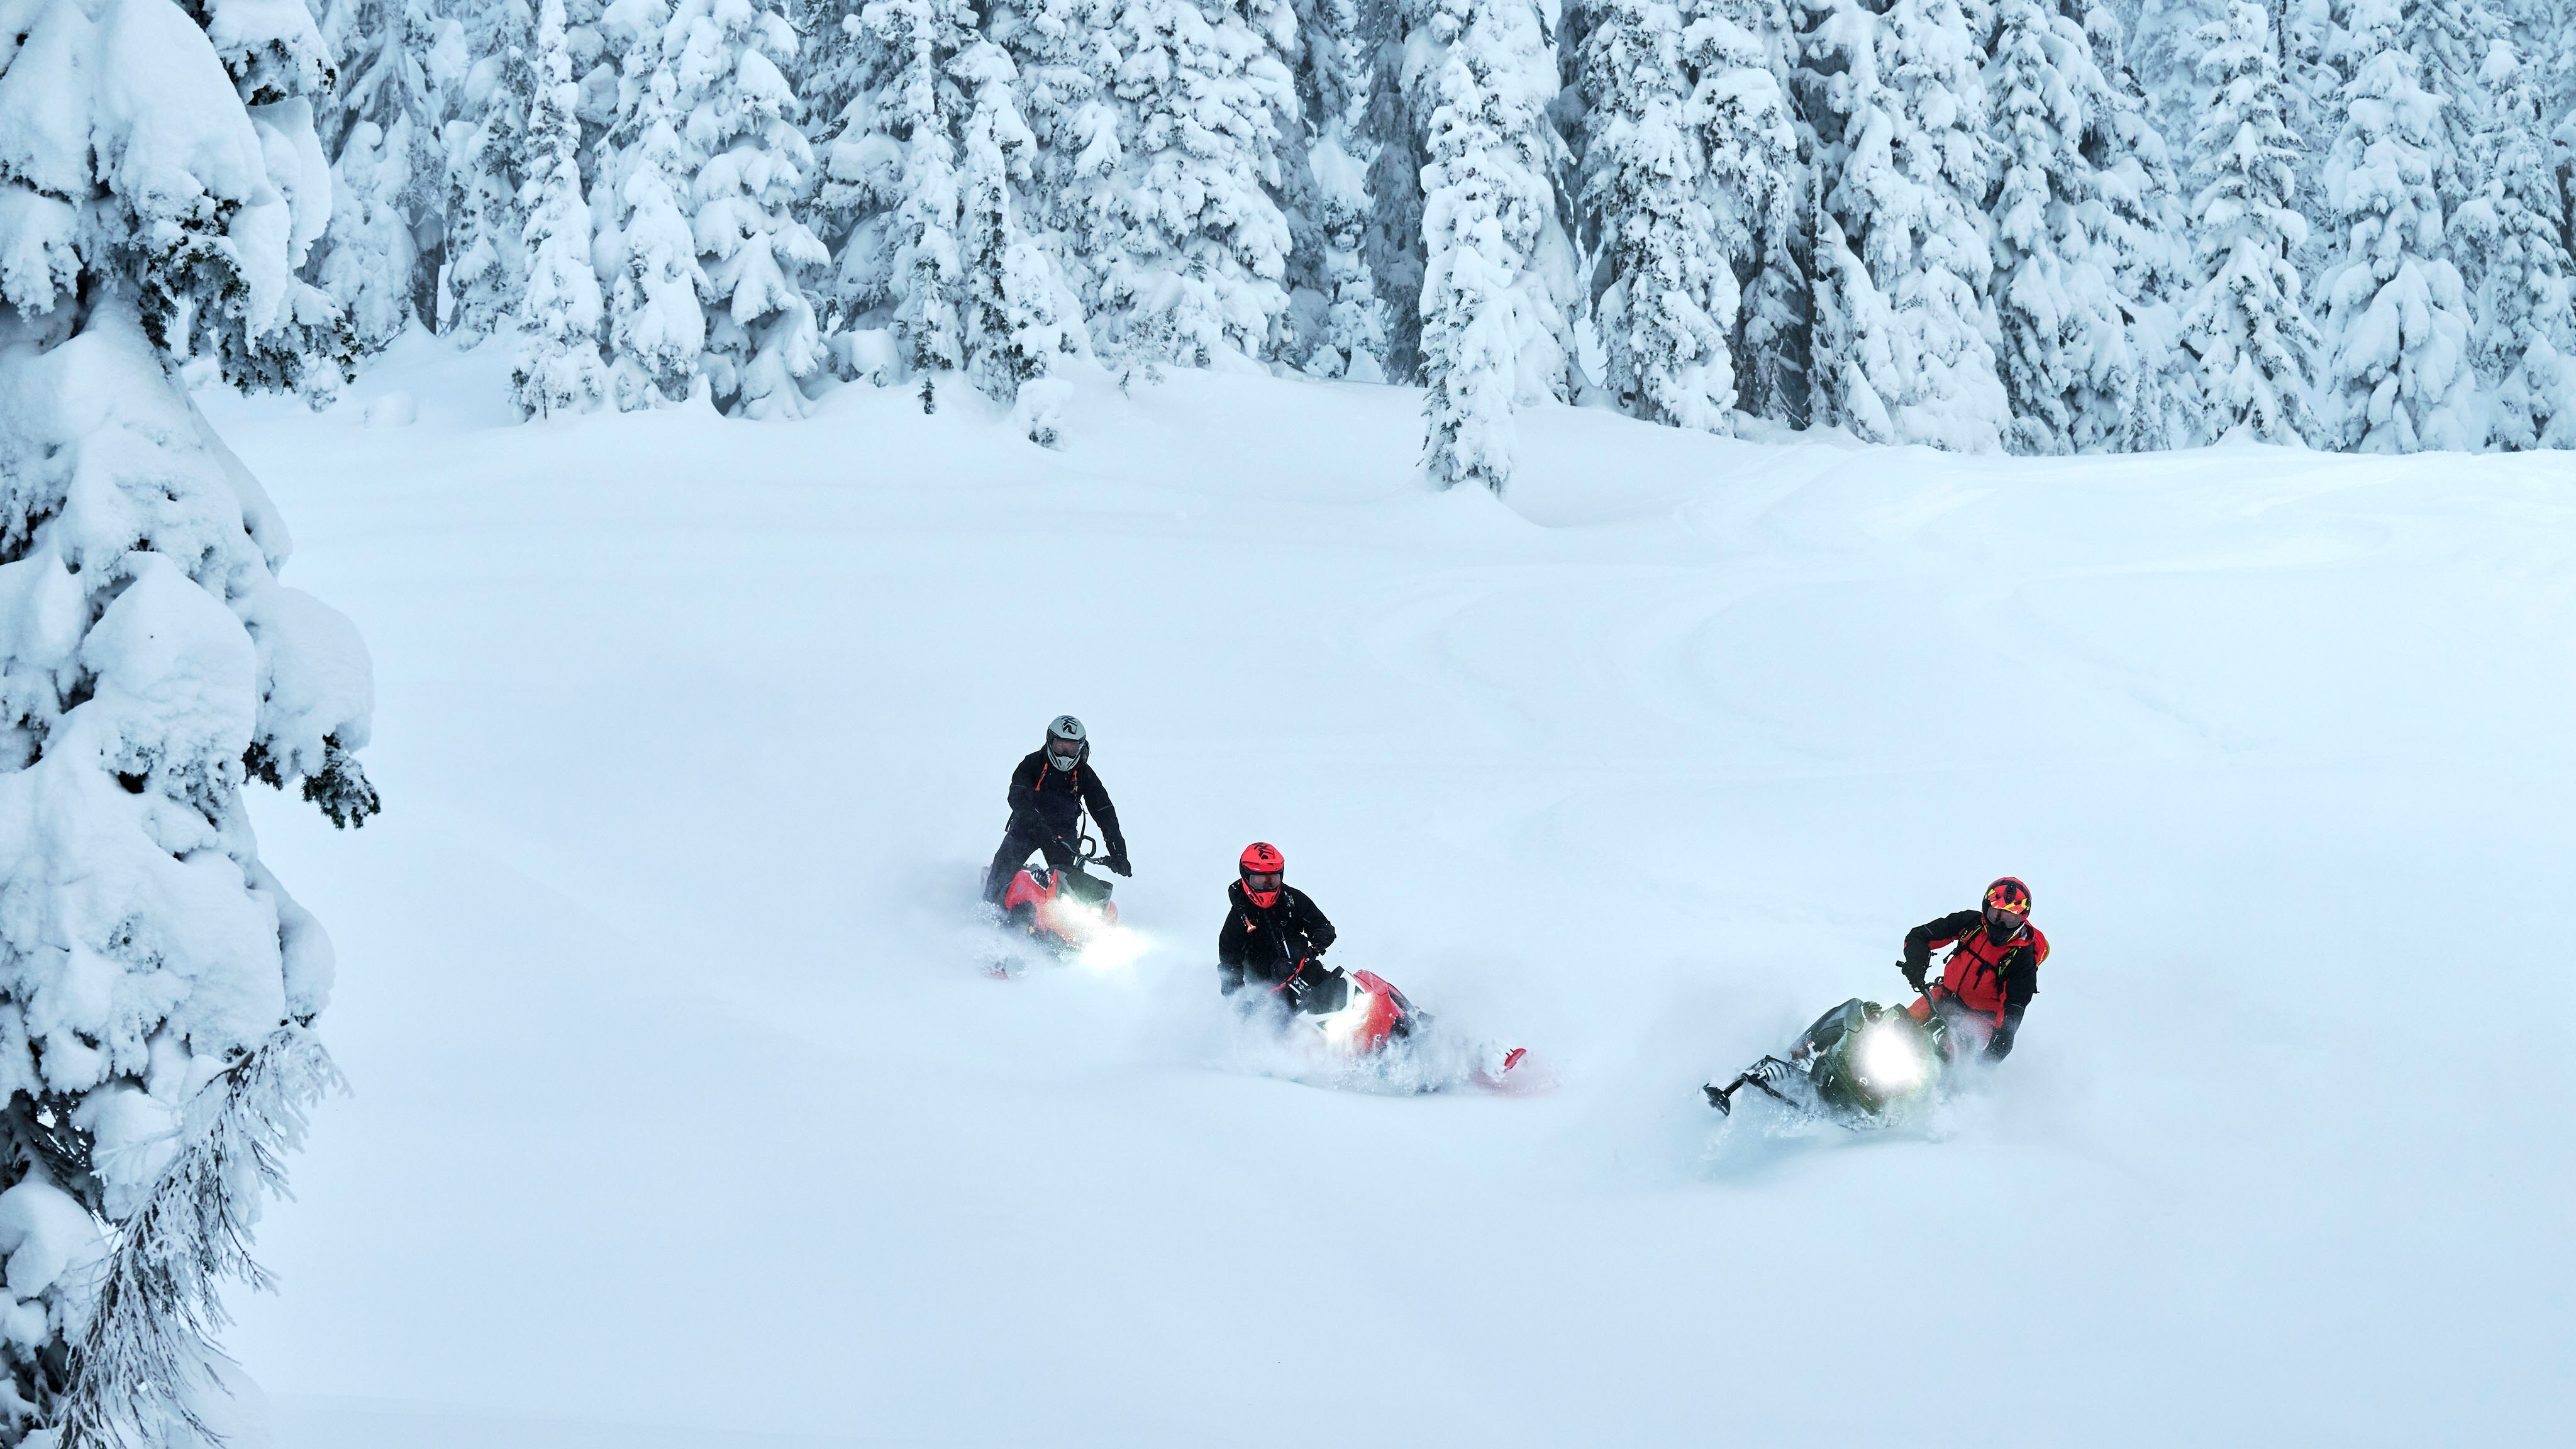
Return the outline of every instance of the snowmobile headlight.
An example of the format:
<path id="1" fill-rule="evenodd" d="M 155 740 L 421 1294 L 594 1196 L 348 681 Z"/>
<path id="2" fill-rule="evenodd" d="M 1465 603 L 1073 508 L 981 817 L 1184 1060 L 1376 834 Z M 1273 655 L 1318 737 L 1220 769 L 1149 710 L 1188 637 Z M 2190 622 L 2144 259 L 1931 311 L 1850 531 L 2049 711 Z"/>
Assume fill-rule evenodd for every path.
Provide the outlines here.
<path id="1" fill-rule="evenodd" d="M 1131 965 L 1147 952 L 1148 943 L 1141 933 L 1121 926 L 1103 923 L 1081 948 L 1076 959 L 1083 968 L 1096 971 L 1117 971 Z"/>
<path id="2" fill-rule="evenodd" d="M 1905 1095 L 1923 1084 L 1927 1064 L 1920 1046 L 1904 1028 L 1884 1023 L 1868 1028 L 1858 1046 L 1857 1063 L 1862 1083 L 1883 1100 Z"/>

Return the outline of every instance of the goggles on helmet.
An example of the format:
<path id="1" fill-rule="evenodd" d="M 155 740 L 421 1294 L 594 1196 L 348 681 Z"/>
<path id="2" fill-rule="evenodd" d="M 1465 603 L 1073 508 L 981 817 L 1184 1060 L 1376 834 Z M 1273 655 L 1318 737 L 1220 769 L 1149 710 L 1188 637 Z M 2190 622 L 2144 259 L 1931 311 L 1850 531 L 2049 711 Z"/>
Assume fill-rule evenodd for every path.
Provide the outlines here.
<path id="1" fill-rule="evenodd" d="M 1278 871 L 1260 872 L 1246 871 L 1243 876 L 1247 891 L 1259 895 L 1279 891 L 1283 880 L 1283 873 Z"/>

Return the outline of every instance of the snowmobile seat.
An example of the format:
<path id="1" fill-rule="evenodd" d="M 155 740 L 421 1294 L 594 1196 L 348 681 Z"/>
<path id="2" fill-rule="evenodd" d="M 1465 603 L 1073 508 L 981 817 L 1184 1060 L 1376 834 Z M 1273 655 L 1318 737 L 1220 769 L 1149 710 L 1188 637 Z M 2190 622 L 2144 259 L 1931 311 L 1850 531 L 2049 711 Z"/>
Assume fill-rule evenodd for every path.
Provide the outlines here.
<path id="1" fill-rule="evenodd" d="M 1107 879 L 1089 874 L 1076 865 L 1069 865 L 1058 869 L 1055 873 L 1058 889 L 1072 901 L 1088 906 L 1099 906 L 1110 900 L 1112 885 Z"/>

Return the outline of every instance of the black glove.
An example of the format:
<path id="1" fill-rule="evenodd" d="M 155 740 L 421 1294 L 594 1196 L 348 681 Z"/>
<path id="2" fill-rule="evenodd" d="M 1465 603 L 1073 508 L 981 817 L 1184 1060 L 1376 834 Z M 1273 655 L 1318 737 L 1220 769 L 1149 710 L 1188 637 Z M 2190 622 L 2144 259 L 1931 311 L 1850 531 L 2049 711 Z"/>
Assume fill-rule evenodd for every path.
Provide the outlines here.
<path id="1" fill-rule="evenodd" d="M 2008 1056 L 2013 1047 L 2023 1010 L 2016 1008 L 2007 1010 L 1989 1038 L 1983 1055 L 1987 1061 L 1998 1062 Z"/>
<path id="2" fill-rule="evenodd" d="M 1900 971 L 1911 988 L 1919 994 L 1925 991 L 1929 963 L 1909 960 L 1903 960 L 1897 963 Z"/>
<path id="3" fill-rule="evenodd" d="M 1325 1012 L 1341 1009 L 1348 990 L 1341 982 L 1340 973 L 1315 957 L 1309 956 L 1299 960 L 1281 989 L 1292 1009 Z"/>
<path id="4" fill-rule="evenodd" d="M 1121 851 L 1111 854 L 1103 863 L 1105 869 L 1122 877 L 1132 877 L 1132 867 L 1125 852 Z"/>

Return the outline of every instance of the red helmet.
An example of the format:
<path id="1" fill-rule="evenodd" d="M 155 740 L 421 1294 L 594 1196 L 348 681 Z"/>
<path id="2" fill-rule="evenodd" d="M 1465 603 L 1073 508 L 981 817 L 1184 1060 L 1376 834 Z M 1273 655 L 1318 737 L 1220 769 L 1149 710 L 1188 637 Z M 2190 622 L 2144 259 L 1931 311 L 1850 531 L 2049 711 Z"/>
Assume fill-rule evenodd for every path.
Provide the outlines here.
<path id="1" fill-rule="evenodd" d="M 2005 877 L 1992 882 L 1985 893 L 1983 903 L 1986 908 L 2004 910 L 2026 916 L 2032 908 L 2032 895 L 2027 885 L 2017 878 Z"/>
<path id="2" fill-rule="evenodd" d="M 1256 842 L 1246 847 L 1239 858 L 1239 874 L 1246 894 L 1255 905 L 1266 909 L 1276 904 L 1284 870 L 1284 857 L 1275 847 L 1265 842 Z"/>

